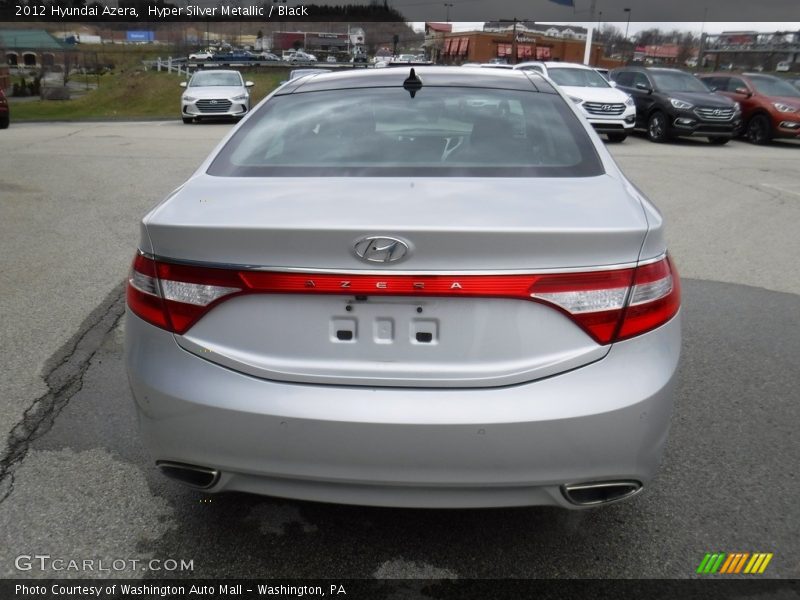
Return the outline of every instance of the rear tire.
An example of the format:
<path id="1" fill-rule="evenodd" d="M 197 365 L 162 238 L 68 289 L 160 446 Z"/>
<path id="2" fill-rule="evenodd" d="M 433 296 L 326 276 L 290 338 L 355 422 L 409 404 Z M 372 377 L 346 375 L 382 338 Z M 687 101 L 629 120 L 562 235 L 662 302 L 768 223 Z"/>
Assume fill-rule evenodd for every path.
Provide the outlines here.
<path id="1" fill-rule="evenodd" d="M 9 114 L 5 116 L 0 118 L 0 129 L 6 129 L 9 127 L 10 123 L 10 119 Z"/>
<path id="2" fill-rule="evenodd" d="M 727 144 L 730 140 L 732 138 L 722 137 L 709 137 L 708 139 L 711 144 L 716 145 L 723 145 Z"/>
<path id="3" fill-rule="evenodd" d="M 651 114 L 648 120 L 647 131 L 647 135 L 649 140 L 656 143 L 662 143 L 667 141 L 669 137 L 667 130 L 667 119 L 665 114 L 660 111 L 656 111 Z"/>
<path id="4" fill-rule="evenodd" d="M 761 145 L 768 144 L 771 140 L 771 127 L 768 118 L 764 115 L 754 115 L 747 124 L 746 134 L 747 140 L 754 144 Z"/>
<path id="5" fill-rule="evenodd" d="M 620 143 L 624 141 L 627 137 L 627 133 L 608 133 L 607 136 L 609 142 L 614 143 Z"/>

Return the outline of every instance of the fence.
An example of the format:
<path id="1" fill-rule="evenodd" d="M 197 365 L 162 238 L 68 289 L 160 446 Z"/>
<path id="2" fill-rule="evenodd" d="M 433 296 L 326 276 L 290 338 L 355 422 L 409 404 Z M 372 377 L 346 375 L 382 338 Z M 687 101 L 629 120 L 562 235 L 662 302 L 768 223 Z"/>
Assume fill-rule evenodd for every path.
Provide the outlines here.
<path id="1" fill-rule="evenodd" d="M 156 60 L 142 61 L 146 71 L 147 70 L 154 69 L 160 72 L 164 70 L 168 72 L 174 72 L 180 75 L 189 75 L 189 68 L 184 59 L 173 59 L 171 56 L 164 60 L 159 56 Z"/>

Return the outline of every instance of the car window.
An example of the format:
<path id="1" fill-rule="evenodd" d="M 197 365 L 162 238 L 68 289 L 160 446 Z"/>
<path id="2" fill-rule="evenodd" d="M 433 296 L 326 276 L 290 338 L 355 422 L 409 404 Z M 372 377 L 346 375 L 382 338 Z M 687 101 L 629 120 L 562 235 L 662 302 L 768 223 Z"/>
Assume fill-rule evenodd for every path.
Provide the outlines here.
<path id="1" fill-rule="evenodd" d="M 708 90 L 715 89 L 721 91 L 726 91 L 729 77 L 715 76 L 713 77 L 704 77 L 700 80 L 710 89 Z"/>
<path id="2" fill-rule="evenodd" d="M 386 176 L 409 175 L 448 176 L 591 176 L 603 173 L 602 165 L 583 126 L 564 100 L 558 95 L 514 90 L 428 86 L 417 92 L 413 98 L 404 88 L 351 89 L 297 93 L 274 97 L 249 119 L 234 135 L 209 168 L 208 174 L 226 176 Z"/>
<path id="3" fill-rule="evenodd" d="M 559 85 L 566 86 L 600 88 L 608 88 L 610 86 L 603 76 L 596 71 L 588 69 L 568 68 L 549 68 L 548 73 L 549 77 Z"/>
<path id="4" fill-rule="evenodd" d="M 761 76 L 751 75 L 750 80 L 758 92 L 764 95 L 769 96 L 800 97 L 800 91 L 791 84 L 786 81 L 770 76 Z"/>
<path id="5" fill-rule="evenodd" d="M 747 89 L 748 86 L 746 84 L 741 78 L 736 77 L 732 77 L 728 79 L 727 85 L 724 89 L 729 92 L 735 92 L 738 88 L 743 88 Z"/>
<path id="6" fill-rule="evenodd" d="M 648 88 L 652 88 L 653 87 L 648 77 L 644 73 L 640 72 L 633 72 L 633 87 L 635 87 L 639 84 L 641 84 Z"/>
<path id="7" fill-rule="evenodd" d="M 618 72 L 612 72 L 611 74 L 612 78 L 618 85 L 626 87 L 633 87 L 633 73 L 628 71 L 620 71 Z"/>
<path id="8" fill-rule="evenodd" d="M 699 80 L 690 74 L 677 71 L 652 71 L 651 75 L 659 91 L 666 92 L 709 92 L 709 88 Z"/>
<path id="9" fill-rule="evenodd" d="M 242 82 L 241 75 L 237 72 L 224 72 L 202 71 L 194 74 L 189 84 L 190 87 L 221 86 L 241 86 Z"/>

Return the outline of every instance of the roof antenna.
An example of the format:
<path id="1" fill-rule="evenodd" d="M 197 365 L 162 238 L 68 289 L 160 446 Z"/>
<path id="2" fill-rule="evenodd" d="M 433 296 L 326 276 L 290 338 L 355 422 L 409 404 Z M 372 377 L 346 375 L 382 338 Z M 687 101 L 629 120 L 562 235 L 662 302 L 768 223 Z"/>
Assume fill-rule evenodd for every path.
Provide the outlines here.
<path id="1" fill-rule="evenodd" d="M 415 72 L 415 68 L 411 68 L 410 73 L 408 78 L 404 80 L 403 85 L 404 89 L 408 91 L 412 99 L 414 98 L 416 94 L 422 87 L 422 80 L 418 78 Z"/>

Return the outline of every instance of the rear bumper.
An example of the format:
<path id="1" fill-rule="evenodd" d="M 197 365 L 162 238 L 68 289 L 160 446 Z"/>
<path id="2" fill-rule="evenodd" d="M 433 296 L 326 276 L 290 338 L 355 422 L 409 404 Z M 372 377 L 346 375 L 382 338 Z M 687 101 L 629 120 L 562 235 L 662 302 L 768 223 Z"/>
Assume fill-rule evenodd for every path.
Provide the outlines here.
<path id="1" fill-rule="evenodd" d="M 680 351 L 679 316 L 655 331 L 615 345 L 604 359 L 570 372 L 523 385 L 478 389 L 424 389 L 351 387 L 275 382 L 254 378 L 208 362 L 179 348 L 172 335 L 150 325 L 128 312 L 126 324 L 126 359 L 129 378 L 138 409 L 141 433 L 154 459 L 214 468 L 222 474 L 209 492 L 232 490 L 319 501 L 405 507 L 467 507 L 553 505 L 574 508 L 560 493 L 561 484 L 627 479 L 647 484 L 658 467 L 669 427 L 674 379 Z"/>

